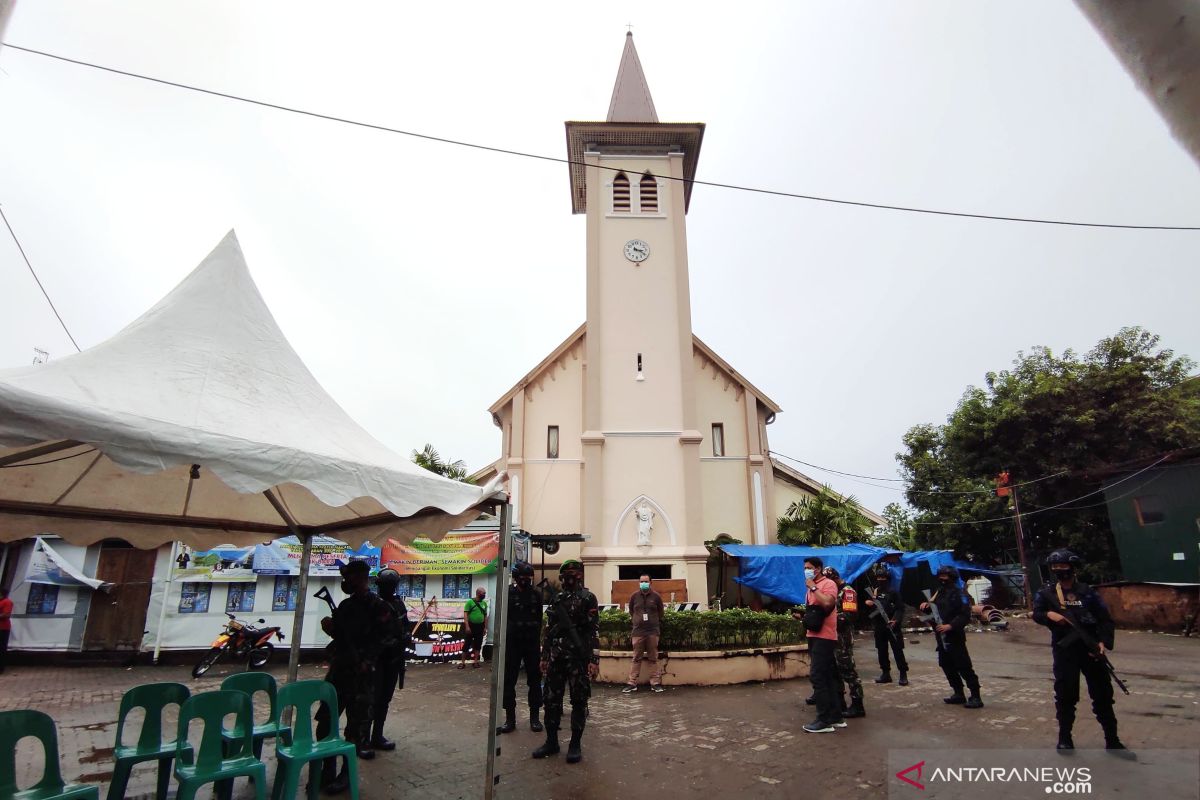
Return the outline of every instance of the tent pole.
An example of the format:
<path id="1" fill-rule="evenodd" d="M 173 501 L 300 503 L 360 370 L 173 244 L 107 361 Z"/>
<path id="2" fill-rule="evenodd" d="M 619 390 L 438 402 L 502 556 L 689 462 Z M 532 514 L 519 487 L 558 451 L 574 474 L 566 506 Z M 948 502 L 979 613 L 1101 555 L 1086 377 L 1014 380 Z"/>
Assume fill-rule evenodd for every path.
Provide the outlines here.
<path id="1" fill-rule="evenodd" d="M 168 563 L 168 570 L 164 585 L 162 601 L 155 640 L 152 663 L 157 666 L 159 663 L 167 605 L 169 598 L 170 590 L 178 545 L 178 542 L 172 542 Z"/>
<path id="2" fill-rule="evenodd" d="M 294 614 L 287 675 L 288 684 L 297 679 L 307 593 L 309 572 L 311 562 L 312 546 L 311 535 L 303 531 L 271 488 L 263 493 L 292 532 L 302 544 L 298 592 Z"/>
<path id="3" fill-rule="evenodd" d="M 497 742 L 498 713 L 503 701 L 504 676 L 510 567 L 512 555 L 512 505 L 506 501 L 500 508 L 499 545 L 496 596 L 494 601 L 492 663 L 489 712 L 487 734 L 487 753 L 484 794 L 485 800 L 492 800 L 495 786 L 500 778 L 495 773 L 495 761 L 500 752 Z"/>

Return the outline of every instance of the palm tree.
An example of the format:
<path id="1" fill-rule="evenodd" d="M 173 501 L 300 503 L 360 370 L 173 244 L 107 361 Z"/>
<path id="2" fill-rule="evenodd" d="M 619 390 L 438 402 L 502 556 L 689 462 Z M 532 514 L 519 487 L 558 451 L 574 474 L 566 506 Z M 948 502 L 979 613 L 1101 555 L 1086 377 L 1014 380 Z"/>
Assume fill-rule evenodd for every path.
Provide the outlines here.
<path id="1" fill-rule="evenodd" d="M 450 461 L 443 460 L 432 444 L 427 443 L 421 451 L 413 450 L 411 457 L 413 462 L 423 468 L 441 476 L 462 482 L 468 482 L 466 464 L 462 460 Z"/>
<path id="2" fill-rule="evenodd" d="M 870 524 L 862 512 L 860 504 L 854 496 L 839 497 L 829 485 L 824 485 L 817 495 L 792 503 L 784 515 L 777 520 L 779 541 L 783 544 L 794 545 L 826 546 L 842 544 L 863 539 Z"/>

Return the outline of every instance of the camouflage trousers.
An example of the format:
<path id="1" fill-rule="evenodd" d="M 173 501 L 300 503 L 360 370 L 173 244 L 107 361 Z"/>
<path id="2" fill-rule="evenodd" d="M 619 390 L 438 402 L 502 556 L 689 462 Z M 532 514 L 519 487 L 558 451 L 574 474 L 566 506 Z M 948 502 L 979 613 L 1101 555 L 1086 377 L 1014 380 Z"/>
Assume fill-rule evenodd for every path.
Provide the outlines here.
<path id="1" fill-rule="evenodd" d="M 366 671 L 331 668 L 325 679 L 335 688 L 338 705 L 337 714 L 345 713 L 346 721 L 343 731 L 344 738 L 348 741 L 365 745 L 370 741 L 374 699 L 376 693 L 374 664 L 370 664 Z M 316 738 L 321 739 L 330 731 L 332 723 L 326 707 L 322 704 L 316 715 Z"/>
<path id="2" fill-rule="evenodd" d="M 590 695 L 590 678 L 587 671 L 588 661 L 556 654 L 551 658 L 545 677 L 543 696 L 545 727 L 550 730 L 559 730 L 564 704 L 564 692 L 569 692 L 572 707 L 571 716 L 571 732 L 583 732 L 588 714 L 588 702 Z"/>
<path id="3" fill-rule="evenodd" d="M 862 703 L 864 697 L 862 684 L 859 678 L 854 659 L 853 650 L 853 633 L 851 629 L 838 632 L 837 645 L 835 651 L 835 662 L 837 670 L 837 682 L 835 688 L 838 698 L 842 696 L 847 687 L 849 691 L 850 704 Z"/>

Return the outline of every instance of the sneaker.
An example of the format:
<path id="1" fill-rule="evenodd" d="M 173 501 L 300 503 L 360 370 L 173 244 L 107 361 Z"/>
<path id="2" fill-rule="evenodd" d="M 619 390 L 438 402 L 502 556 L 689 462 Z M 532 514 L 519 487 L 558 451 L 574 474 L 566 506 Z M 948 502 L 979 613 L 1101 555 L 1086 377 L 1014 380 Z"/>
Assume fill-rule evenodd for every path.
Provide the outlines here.
<path id="1" fill-rule="evenodd" d="M 834 728 L 844 728 L 848 727 L 848 724 L 843 717 L 831 723 Z"/>
<path id="2" fill-rule="evenodd" d="M 663 686 L 659 685 L 651 685 L 651 691 L 657 693 L 661 693 L 665 691 Z"/>
<path id="3" fill-rule="evenodd" d="M 819 720 L 816 720 L 803 726 L 802 728 L 805 732 L 814 733 L 826 733 L 835 732 L 835 729 L 833 725 Z"/>
<path id="4" fill-rule="evenodd" d="M 621 691 L 626 694 L 632 693 L 636 693 L 638 690 L 638 686 L 634 685 L 626 685 Z"/>

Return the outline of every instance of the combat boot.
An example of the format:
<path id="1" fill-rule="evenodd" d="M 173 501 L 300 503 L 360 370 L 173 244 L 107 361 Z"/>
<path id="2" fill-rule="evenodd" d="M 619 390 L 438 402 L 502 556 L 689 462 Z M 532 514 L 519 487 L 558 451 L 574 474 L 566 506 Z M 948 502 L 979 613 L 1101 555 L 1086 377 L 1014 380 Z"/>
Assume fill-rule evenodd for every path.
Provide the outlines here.
<path id="1" fill-rule="evenodd" d="M 541 759 L 560 753 L 560 747 L 558 739 L 558 730 L 554 728 L 546 728 L 546 739 L 544 743 L 532 752 L 532 757 L 536 759 Z"/>
<path id="2" fill-rule="evenodd" d="M 516 729 L 516 722 L 515 707 L 511 708 L 505 708 L 505 722 L 497 728 L 497 734 L 505 734 L 514 732 Z"/>
<path id="3" fill-rule="evenodd" d="M 539 717 L 540 709 L 537 705 L 530 708 L 530 727 L 533 732 L 542 732 L 544 729 Z"/>
<path id="4" fill-rule="evenodd" d="M 572 731 L 571 739 L 569 744 L 566 758 L 566 762 L 570 764 L 577 763 L 582 760 L 581 743 L 582 731 Z"/>
<path id="5" fill-rule="evenodd" d="M 953 695 L 943 698 L 944 703 L 952 705 L 961 705 L 966 703 L 967 699 L 961 691 L 956 691 Z"/>
<path id="6" fill-rule="evenodd" d="M 1056 746 L 1056 750 L 1063 752 L 1069 752 L 1074 750 L 1074 746 L 1071 728 L 1060 726 L 1058 740 Z"/>
<path id="7" fill-rule="evenodd" d="M 847 709 L 843 711 L 843 718 L 858 718 L 865 717 L 866 713 L 864 708 L 862 699 L 855 699 Z"/>
<path id="8" fill-rule="evenodd" d="M 396 744 L 385 737 L 383 732 L 386 719 L 386 710 L 383 715 L 375 719 L 372 724 L 372 734 L 370 738 L 370 747 L 375 750 L 379 750 L 387 752 L 396 750 Z"/>
<path id="9" fill-rule="evenodd" d="M 339 794 L 345 792 L 349 787 L 349 783 L 348 768 L 343 760 L 343 766 L 341 770 L 334 775 L 337 759 L 327 759 L 325 763 L 324 773 L 328 780 L 323 781 L 322 789 L 327 794 Z"/>
<path id="10" fill-rule="evenodd" d="M 972 693 L 963 706 L 969 709 L 976 709 L 983 708 L 984 705 L 977 691 Z"/>
<path id="11" fill-rule="evenodd" d="M 878 684 L 891 683 L 892 679 L 890 671 L 884 671 L 873 681 Z"/>
<path id="12" fill-rule="evenodd" d="M 806 698 L 805 701 L 806 705 L 812 706 L 816 704 L 816 698 L 815 693 Z"/>
<path id="13" fill-rule="evenodd" d="M 907 670 L 900 670 L 899 675 L 898 686 L 908 686 L 909 684 L 907 674 Z"/>
<path id="14" fill-rule="evenodd" d="M 1118 737 L 1116 724 L 1115 720 L 1110 723 L 1102 725 L 1104 731 L 1105 741 L 1105 748 L 1111 755 L 1130 760 L 1135 760 L 1136 756 L 1133 752 L 1128 750 Z"/>

